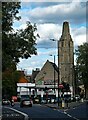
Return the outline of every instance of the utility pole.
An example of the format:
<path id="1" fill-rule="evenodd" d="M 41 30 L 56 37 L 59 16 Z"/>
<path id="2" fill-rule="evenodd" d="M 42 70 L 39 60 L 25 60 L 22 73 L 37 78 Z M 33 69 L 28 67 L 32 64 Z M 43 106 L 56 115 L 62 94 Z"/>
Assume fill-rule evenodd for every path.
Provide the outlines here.
<path id="1" fill-rule="evenodd" d="M 57 85 L 58 93 L 58 107 L 59 105 L 59 85 L 60 81 L 59 76 L 59 69 L 58 70 L 58 87 Z M 57 43 L 58 55 L 59 58 L 59 52 L 58 45 L 58 40 L 52 39 L 49 40 L 56 41 Z M 58 60 L 58 68 L 60 67 L 59 64 L 59 59 Z M 55 63 L 55 55 L 54 57 L 54 63 Z M 55 73 L 54 74 L 55 76 Z M 54 78 L 54 80 L 55 80 L 55 79 Z M 55 84 L 54 83 L 54 85 L 55 85 Z M 54 64 L 54 65 L 55 65 L 55 64 Z"/>
<path id="2" fill-rule="evenodd" d="M 54 56 L 54 95 L 55 93 L 55 54 Z"/>
<path id="3" fill-rule="evenodd" d="M 59 105 L 59 89 L 60 79 L 59 76 L 60 78 L 59 67 L 60 69 L 59 58 L 58 60 L 58 107 Z M 59 56 L 59 48 L 58 50 L 58 58 Z"/>

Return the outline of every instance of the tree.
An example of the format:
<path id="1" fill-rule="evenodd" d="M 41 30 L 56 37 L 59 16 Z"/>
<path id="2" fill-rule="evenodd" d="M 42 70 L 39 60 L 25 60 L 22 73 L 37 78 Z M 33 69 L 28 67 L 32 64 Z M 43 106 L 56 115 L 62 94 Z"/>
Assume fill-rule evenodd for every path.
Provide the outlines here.
<path id="1" fill-rule="evenodd" d="M 20 75 L 19 71 L 16 71 L 12 72 L 8 70 L 8 71 L 3 72 L 2 75 L 3 80 L 2 81 L 2 86 L 3 84 L 2 89 L 2 97 L 5 98 L 3 97 L 11 98 L 12 95 L 17 95 L 17 83 L 21 75 Z"/>
<path id="2" fill-rule="evenodd" d="M 18 10 L 21 8 L 20 3 L 21 2 L 2 2 L 2 70 L 5 71 L 8 67 L 9 69 L 12 64 L 14 70 L 14 65 L 15 65 L 19 62 L 19 58 L 26 58 L 31 57 L 32 54 L 37 54 L 37 49 L 35 48 L 36 42 L 36 40 L 38 35 L 39 34 L 35 35 L 34 34 L 37 29 L 36 24 L 32 25 L 29 21 L 27 21 L 27 25 L 25 29 L 22 29 L 14 31 L 13 26 L 14 19 L 19 20 L 21 19 L 21 17 L 16 15 L 20 12 Z"/>
<path id="3" fill-rule="evenodd" d="M 32 54 L 37 54 L 37 50 L 35 46 L 36 44 L 37 37 L 39 37 L 39 36 L 37 33 L 35 36 L 34 32 L 35 33 L 37 29 L 36 24 L 32 25 L 28 20 L 25 29 L 19 29 L 15 31 L 13 28 L 13 26 L 14 20 L 18 20 L 18 22 L 21 18 L 22 17 L 18 16 L 19 10 L 21 7 L 20 2 L 2 2 L 2 73 L 3 71 L 2 80 L 3 94 L 6 92 L 7 93 L 12 92 L 10 91 L 12 86 L 15 88 L 15 93 L 16 91 L 16 83 L 18 79 L 13 76 L 13 75 L 16 70 L 16 66 L 19 61 L 19 58 L 26 58 L 31 57 Z M 5 74 L 8 72 L 9 72 L 9 74 Z"/>
<path id="4" fill-rule="evenodd" d="M 78 46 L 78 48 L 75 53 L 76 53 L 77 57 L 76 62 L 77 63 L 76 66 L 78 69 L 78 79 L 82 81 L 84 85 L 85 89 L 85 97 L 88 97 L 87 93 L 88 87 L 88 43 L 84 43 L 83 45 Z"/>

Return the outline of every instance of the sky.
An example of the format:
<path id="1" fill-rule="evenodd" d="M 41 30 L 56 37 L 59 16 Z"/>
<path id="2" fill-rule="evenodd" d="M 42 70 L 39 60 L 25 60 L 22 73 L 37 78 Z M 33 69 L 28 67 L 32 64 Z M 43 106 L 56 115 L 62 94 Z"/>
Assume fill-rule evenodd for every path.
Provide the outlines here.
<path id="1" fill-rule="evenodd" d="M 69 0 L 66 2 L 64 2 L 64 0 L 57 2 L 57 1 L 55 2 L 52 0 L 52 2 L 47 0 L 47 2 L 44 1 L 46 0 L 42 0 L 42 2 L 38 1 L 39 2 L 35 2 L 35 0 L 32 3 L 32 0 L 23 0 L 21 3 L 21 7 L 19 15 L 21 16 L 21 20 L 18 22 L 19 21 L 14 21 L 14 26 L 13 24 L 14 29 L 19 29 L 23 28 L 23 30 L 26 26 L 26 22 L 29 21 L 33 24 L 36 23 L 37 27 L 37 33 L 39 34 L 40 38 L 38 38 L 36 42 L 37 44 L 37 52 L 38 54 L 36 56 L 34 55 L 27 59 L 20 59 L 20 61 L 17 65 L 17 69 L 19 70 L 23 70 L 26 72 L 24 73 L 31 74 L 33 69 L 34 71 L 36 68 L 40 68 L 41 69 L 47 60 L 54 62 L 54 55 L 55 57 L 55 62 L 58 66 L 58 62 L 57 57 L 58 59 L 57 52 L 57 43 L 61 36 L 62 32 L 62 28 L 63 22 L 67 21 L 69 22 L 70 32 L 72 39 L 74 43 L 74 52 L 76 48 L 77 50 L 77 46 L 83 44 L 85 41 L 86 43 L 86 0 L 84 0 L 84 2 L 81 1 L 83 0 Z M 56 41 L 49 40 L 53 38 Z M 76 56 L 73 57 L 76 59 Z M 74 59 L 74 63 L 75 65 L 75 61 Z"/>

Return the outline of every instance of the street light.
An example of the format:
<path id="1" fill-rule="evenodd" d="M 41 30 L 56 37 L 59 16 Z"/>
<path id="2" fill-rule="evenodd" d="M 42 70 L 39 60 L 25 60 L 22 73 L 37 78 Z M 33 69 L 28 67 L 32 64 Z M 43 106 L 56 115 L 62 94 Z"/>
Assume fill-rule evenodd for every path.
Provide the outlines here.
<path id="1" fill-rule="evenodd" d="M 59 105 L 59 81 L 60 83 L 59 76 L 59 58 L 58 60 L 58 107 Z M 58 40 L 56 40 L 52 38 L 52 39 L 49 40 L 56 41 L 57 41 L 57 45 L 58 53 L 58 57 L 59 57 L 59 53 L 58 44 Z"/>
<path id="2" fill-rule="evenodd" d="M 55 93 L 55 54 L 54 56 L 54 95 Z M 52 56 L 51 54 L 50 56 Z"/>

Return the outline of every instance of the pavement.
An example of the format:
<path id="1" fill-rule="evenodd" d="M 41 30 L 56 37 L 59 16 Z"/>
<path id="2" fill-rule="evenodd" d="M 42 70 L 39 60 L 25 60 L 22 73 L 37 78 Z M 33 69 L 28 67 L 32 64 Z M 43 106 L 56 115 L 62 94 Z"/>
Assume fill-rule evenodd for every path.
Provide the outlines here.
<path id="1" fill-rule="evenodd" d="M 61 104 L 60 102 L 58 107 L 58 103 L 54 103 L 50 104 L 49 103 L 47 104 L 43 104 L 46 106 L 51 108 L 65 110 L 66 109 L 70 109 L 78 106 L 82 104 L 84 104 L 84 102 L 87 102 L 85 100 L 83 101 L 71 102 L 67 104 L 68 103 L 63 103 Z"/>

